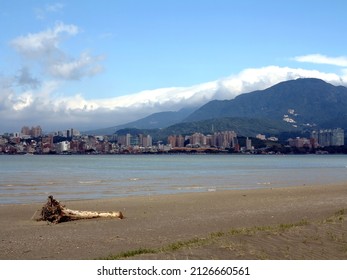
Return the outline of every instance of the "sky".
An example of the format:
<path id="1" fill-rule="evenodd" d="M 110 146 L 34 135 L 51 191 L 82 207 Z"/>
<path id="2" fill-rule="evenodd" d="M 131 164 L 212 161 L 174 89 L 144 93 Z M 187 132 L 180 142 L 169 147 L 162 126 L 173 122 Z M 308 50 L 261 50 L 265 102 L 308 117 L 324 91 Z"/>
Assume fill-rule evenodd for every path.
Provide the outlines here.
<path id="1" fill-rule="evenodd" d="M 113 126 L 136 120 L 156 112 L 178 110 L 185 107 L 198 107 L 213 99 L 231 99 L 240 94 L 269 87 L 281 81 L 309 77 L 320 78 L 335 85 L 347 85 L 347 36 L 345 36 L 347 24 L 347 1 L 341 0 L 322 1 L 318 0 L 297 1 L 257 0 L 98 0 L 49 1 L 37 0 L 0 0 L 0 133 L 20 131 L 21 127 L 40 125 L 46 132 L 74 128 L 82 131 Z"/>

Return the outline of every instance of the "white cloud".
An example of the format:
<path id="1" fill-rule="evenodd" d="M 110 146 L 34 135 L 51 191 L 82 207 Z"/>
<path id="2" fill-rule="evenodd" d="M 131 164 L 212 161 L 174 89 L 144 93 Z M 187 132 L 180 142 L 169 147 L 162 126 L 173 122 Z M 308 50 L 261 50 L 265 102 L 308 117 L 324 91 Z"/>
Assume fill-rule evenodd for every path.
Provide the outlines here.
<path id="1" fill-rule="evenodd" d="M 20 96 L 10 95 L 9 98 L 10 102 L 14 105 L 13 106 L 14 111 L 18 111 L 22 110 L 27 107 L 31 105 L 32 101 L 32 94 L 29 92 L 25 92 L 19 95 Z"/>
<path id="2" fill-rule="evenodd" d="M 308 70 L 299 68 L 295 68 L 272 66 L 260 68 L 252 68 L 244 70 L 238 74 L 225 79 L 221 81 L 225 87 L 238 94 L 252 91 L 260 89 L 264 89 L 282 81 L 291 80 L 301 78 L 316 78 L 321 79 L 336 85 L 338 84 L 347 83 L 346 79 L 343 81 L 340 76 L 334 73 L 326 73 L 315 70 Z"/>
<path id="3" fill-rule="evenodd" d="M 53 4 L 48 4 L 42 8 L 36 8 L 34 11 L 37 19 L 39 20 L 43 20 L 52 13 L 56 13 L 62 11 L 65 6 L 64 4 L 60 3 L 51 3 Z"/>
<path id="4" fill-rule="evenodd" d="M 264 89 L 280 82 L 300 78 L 319 78 L 336 85 L 347 85 L 347 76 L 340 76 L 336 74 L 303 69 L 273 66 L 247 69 L 229 77 L 189 87 L 165 88 L 144 91 L 130 95 L 104 99 L 86 99 L 81 93 L 66 97 L 60 93 L 62 83 L 58 82 L 44 82 L 40 88 L 28 90 L 22 93 L 17 93 L 3 83 L 0 89 L 0 117 L 2 121 L 0 132 L 4 132 L 6 128 L 11 131 L 19 125 L 35 125 L 39 124 L 46 130 L 62 129 L 73 127 L 82 130 L 118 125 L 144 117 L 152 113 L 170 110 L 178 110 L 184 107 L 193 106 L 200 106 L 213 99 L 231 99 L 242 93 Z"/>
<path id="5" fill-rule="evenodd" d="M 49 69 L 51 75 L 57 78 L 60 78 L 68 80 L 78 80 L 86 76 L 94 76 L 102 71 L 102 67 L 98 63 L 103 57 L 94 57 L 90 55 L 86 52 L 83 52 L 78 59 L 69 61 L 57 62 L 51 65 Z"/>
<path id="6" fill-rule="evenodd" d="M 64 36 L 76 36 L 79 32 L 79 28 L 74 25 L 69 25 L 59 22 L 53 28 L 40 32 L 18 37 L 11 41 L 11 44 L 18 53 L 21 54 L 24 59 L 33 65 L 38 65 L 46 75 L 50 75 L 51 77 L 66 80 L 78 80 L 84 77 L 93 76 L 101 72 L 103 69 L 99 63 L 103 58 L 100 56 L 91 56 L 87 51 L 82 52 L 78 58 L 73 58 L 67 54 L 60 48 L 60 44 L 64 38 Z"/>
<path id="7" fill-rule="evenodd" d="M 60 11 L 65 7 L 64 4 L 60 3 L 54 3 L 50 4 L 47 4 L 45 8 L 47 11 L 52 12 L 58 12 Z"/>
<path id="8" fill-rule="evenodd" d="M 63 37 L 64 33 L 71 36 L 75 35 L 79 32 L 79 28 L 74 25 L 67 25 L 60 22 L 55 25 L 54 29 L 48 29 L 44 31 L 36 33 L 30 33 L 27 35 L 18 37 L 11 41 L 11 45 L 22 55 L 27 58 L 32 59 L 42 58 L 42 56 L 53 55 L 51 54 L 60 53 L 59 48 L 59 44 Z"/>
<path id="9" fill-rule="evenodd" d="M 294 60 L 300 62 L 305 62 L 317 64 L 325 64 L 338 66 L 343 67 L 347 67 L 347 57 L 343 56 L 337 57 L 329 57 L 324 55 L 318 54 L 309 54 L 311 55 L 300 56 L 294 57 Z"/>

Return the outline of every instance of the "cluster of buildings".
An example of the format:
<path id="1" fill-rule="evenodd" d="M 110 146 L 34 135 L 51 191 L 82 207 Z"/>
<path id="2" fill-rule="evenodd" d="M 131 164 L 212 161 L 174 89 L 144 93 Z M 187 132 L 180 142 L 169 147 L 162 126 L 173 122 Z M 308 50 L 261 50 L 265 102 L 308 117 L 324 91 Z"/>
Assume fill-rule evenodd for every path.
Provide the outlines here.
<path id="1" fill-rule="evenodd" d="M 98 136 L 82 135 L 77 129 L 69 129 L 48 134 L 44 134 L 40 126 L 32 127 L 24 126 L 20 132 L 8 134 L 0 136 L 0 154 L 73 154 L 103 154 L 126 153 L 155 152 L 169 150 L 169 147 L 160 143 L 154 147 L 151 135 L 132 135 L 128 134 L 124 135 Z"/>
<path id="2" fill-rule="evenodd" d="M 216 132 L 213 134 L 205 135 L 201 133 L 195 133 L 191 135 L 184 136 L 180 135 L 173 135 L 169 136 L 167 141 L 171 148 L 175 149 L 176 148 L 188 148 L 186 149 L 193 148 L 213 148 L 221 150 L 229 149 L 233 149 L 237 152 L 242 151 L 238 141 L 237 134 L 233 131 L 224 131 L 222 132 Z M 253 150 L 251 139 L 246 138 L 246 147 L 242 147 L 247 150 Z"/>
<path id="3" fill-rule="evenodd" d="M 99 136 L 81 135 L 79 131 L 75 129 L 71 129 L 44 135 L 40 126 L 30 127 L 24 126 L 20 133 L 7 134 L 0 136 L 0 154 L 72 154 L 106 154 L 129 153 L 151 153 L 175 151 L 205 151 L 209 150 L 222 151 L 232 150 L 235 152 L 256 152 L 252 144 L 252 140 L 247 137 L 241 141 L 234 131 L 226 131 L 205 135 L 201 133 L 195 133 L 191 135 L 173 135 L 169 136 L 166 144 L 160 141 L 154 144 L 151 136 L 142 134 L 135 135 L 127 134 L 123 135 Z M 334 129 L 319 130 L 312 132 L 310 138 L 291 138 L 287 140 L 290 147 L 315 149 L 319 147 L 338 146 L 344 146 L 344 130 L 340 128 Z M 276 141 L 279 139 L 273 137 L 268 138 L 260 134 L 255 137 L 261 140 Z M 242 142 L 242 147 L 239 142 Z"/>
<path id="4" fill-rule="evenodd" d="M 308 140 L 308 138 L 300 138 L 298 137 L 293 139 L 293 138 L 288 139 L 288 143 L 291 147 L 315 149 L 319 147 L 342 146 L 344 146 L 344 130 L 340 128 L 335 128 L 337 129 L 328 129 L 312 131 L 311 136 Z"/>
<path id="5" fill-rule="evenodd" d="M 316 131 L 311 132 L 311 138 L 315 140 L 319 145 L 324 147 L 327 146 L 343 146 L 344 144 L 344 130 L 340 128 L 335 128 L 337 129 L 328 129 Z"/>
<path id="6" fill-rule="evenodd" d="M 43 132 L 42 133 L 42 128 L 39 126 L 29 128 L 28 126 L 24 126 L 23 128 L 22 126 L 21 132 L 20 134 L 16 133 L 15 134 L 16 137 L 27 138 L 36 138 L 42 136 Z"/>
<path id="7" fill-rule="evenodd" d="M 44 135 L 42 128 L 39 126 L 27 127 L 29 126 L 26 126 L 22 127 L 21 132 L 16 132 L 9 135 L 15 138 L 28 139 L 29 139 L 41 137 Z M 66 130 L 62 131 L 58 131 L 50 134 L 50 135 L 55 136 L 67 137 L 68 138 L 81 135 L 79 131 L 76 129 L 71 128 L 71 129 Z"/>
<path id="8" fill-rule="evenodd" d="M 179 147 L 186 147 L 184 146 L 193 147 L 207 147 L 230 148 L 235 148 L 238 144 L 237 138 L 237 134 L 233 131 L 225 131 L 223 132 L 217 132 L 212 135 L 205 135 L 201 133 L 195 133 L 189 136 L 184 137 L 181 135 L 172 135 L 168 137 L 168 142 L 172 148 Z"/>
<path id="9" fill-rule="evenodd" d="M 137 134 L 139 135 L 132 135 L 128 133 L 129 134 L 116 136 L 117 143 L 122 146 L 128 147 L 132 146 L 133 147 L 143 147 L 147 148 L 153 146 L 153 141 L 151 136 L 149 135 Z"/>
<path id="10" fill-rule="evenodd" d="M 224 150 L 232 148 L 236 151 L 249 150 L 253 149 L 252 144 L 250 139 L 246 138 L 246 147 L 240 148 L 238 141 L 237 134 L 233 131 L 216 132 L 212 135 L 205 135 L 201 133 L 195 133 L 189 136 L 173 135 L 168 137 L 167 144 L 159 141 L 154 146 L 152 136 L 141 134 L 135 135 L 127 134 L 123 135 L 99 136 L 82 135 L 75 129 L 70 129 L 65 131 L 61 131 L 45 135 L 40 126 L 30 128 L 25 126 L 20 133 L 14 133 L 10 135 L 0 136 L 0 153 L 19 154 L 87 154 L 91 153 L 102 154 L 133 153 L 146 153 L 167 152 L 179 148 L 183 150 L 196 149 L 203 150 L 209 148 L 217 150 Z"/>

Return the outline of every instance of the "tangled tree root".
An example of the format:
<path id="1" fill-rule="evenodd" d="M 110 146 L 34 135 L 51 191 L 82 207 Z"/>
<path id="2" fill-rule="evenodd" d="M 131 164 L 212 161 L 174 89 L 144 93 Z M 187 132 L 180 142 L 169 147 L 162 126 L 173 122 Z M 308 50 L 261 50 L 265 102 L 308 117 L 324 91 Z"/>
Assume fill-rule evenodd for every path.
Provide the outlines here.
<path id="1" fill-rule="evenodd" d="M 51 196 L 49 196 L 46 204 L 42 208 L 40 216 L 37 220 L 46 221 L 53 223 L 59 223 L 64 222 L 81 219 L 87 219 L 103 217 L 107 217 L 123 219 L 124 217 L 121 211 L 113 212 L 102 212 L 84 211 L 72 210 L 67 208 L 58 201 Z"/>

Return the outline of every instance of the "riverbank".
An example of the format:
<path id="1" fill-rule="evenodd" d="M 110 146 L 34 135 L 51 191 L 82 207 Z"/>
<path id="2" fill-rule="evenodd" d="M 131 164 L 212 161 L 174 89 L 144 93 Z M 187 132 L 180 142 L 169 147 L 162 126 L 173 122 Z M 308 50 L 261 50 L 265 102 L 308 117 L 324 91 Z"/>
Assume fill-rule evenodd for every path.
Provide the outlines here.
<path id="1" fill-rule="evenodd" d="M 239 259 L 260 258 L 273 259 L 282 258 L 277 249 L 282 246 L 289 248 L 297 246 L 298 238 L 307 246 L 307 251 L 311 250 L 312 254 L 297 255 L 288 253 L 286 258 L 307 259 L 346 259 L 346 237 L 343 233 L 346 229 L 343 211 L 339 216 L 335 213 L 347 208 L 347 184 L 339 185 L 310 186 L 248 190 L 223 191 L 169 195 L 127 197 L 102 200 L 62 201 L 69 209 L 101 211 L 122 211 L 126 219 L 99 219 L 83 220 L 57 224 L 51 224 L 31 220 L 34 213 L 45 204 L 13 205 L 0 205 L 0 259 L 95 259 L 118 255 L 122 252 L 136 251 L 141 248 L 153 249 L 151 254 L 134 255 L 133 258 L 152 259 Z M 306 236 L 314 236 L 314 232 L 326 231 L 326 234 L 316 235 L 317 240 L 304 241 L 302 232 L 289 232 L 290 236 L 285 240 L 280 234 L 281 225 L 289 225 L 287 230 L 307 230 Z M 254 242 L 261 244 L 262 239 L 270 250 L 262 255 L 251 254 Z M 236 243 L 228 237 L 231 232 L 237 233 L 237 240 L 245 246 L 234 252 L 224 244 Z M 160 252 L 159 248 L 166 248 L 171 244 L 181 244 L 181 249 L 173 252 Z M 326 219 L 336 217 L 336 221 L 331 223 L 332 227 L 326 227 Z M 214 241 L 209 243 L 188 243 L 192 241 L 207 239 Z M 334 242 L 327 243 L 318 236 L 330 237 Z M 336 244 L 345 246 L 340 251 L 334 250 Z M 219 238 L 209 238 L 215 235 Z"/>

